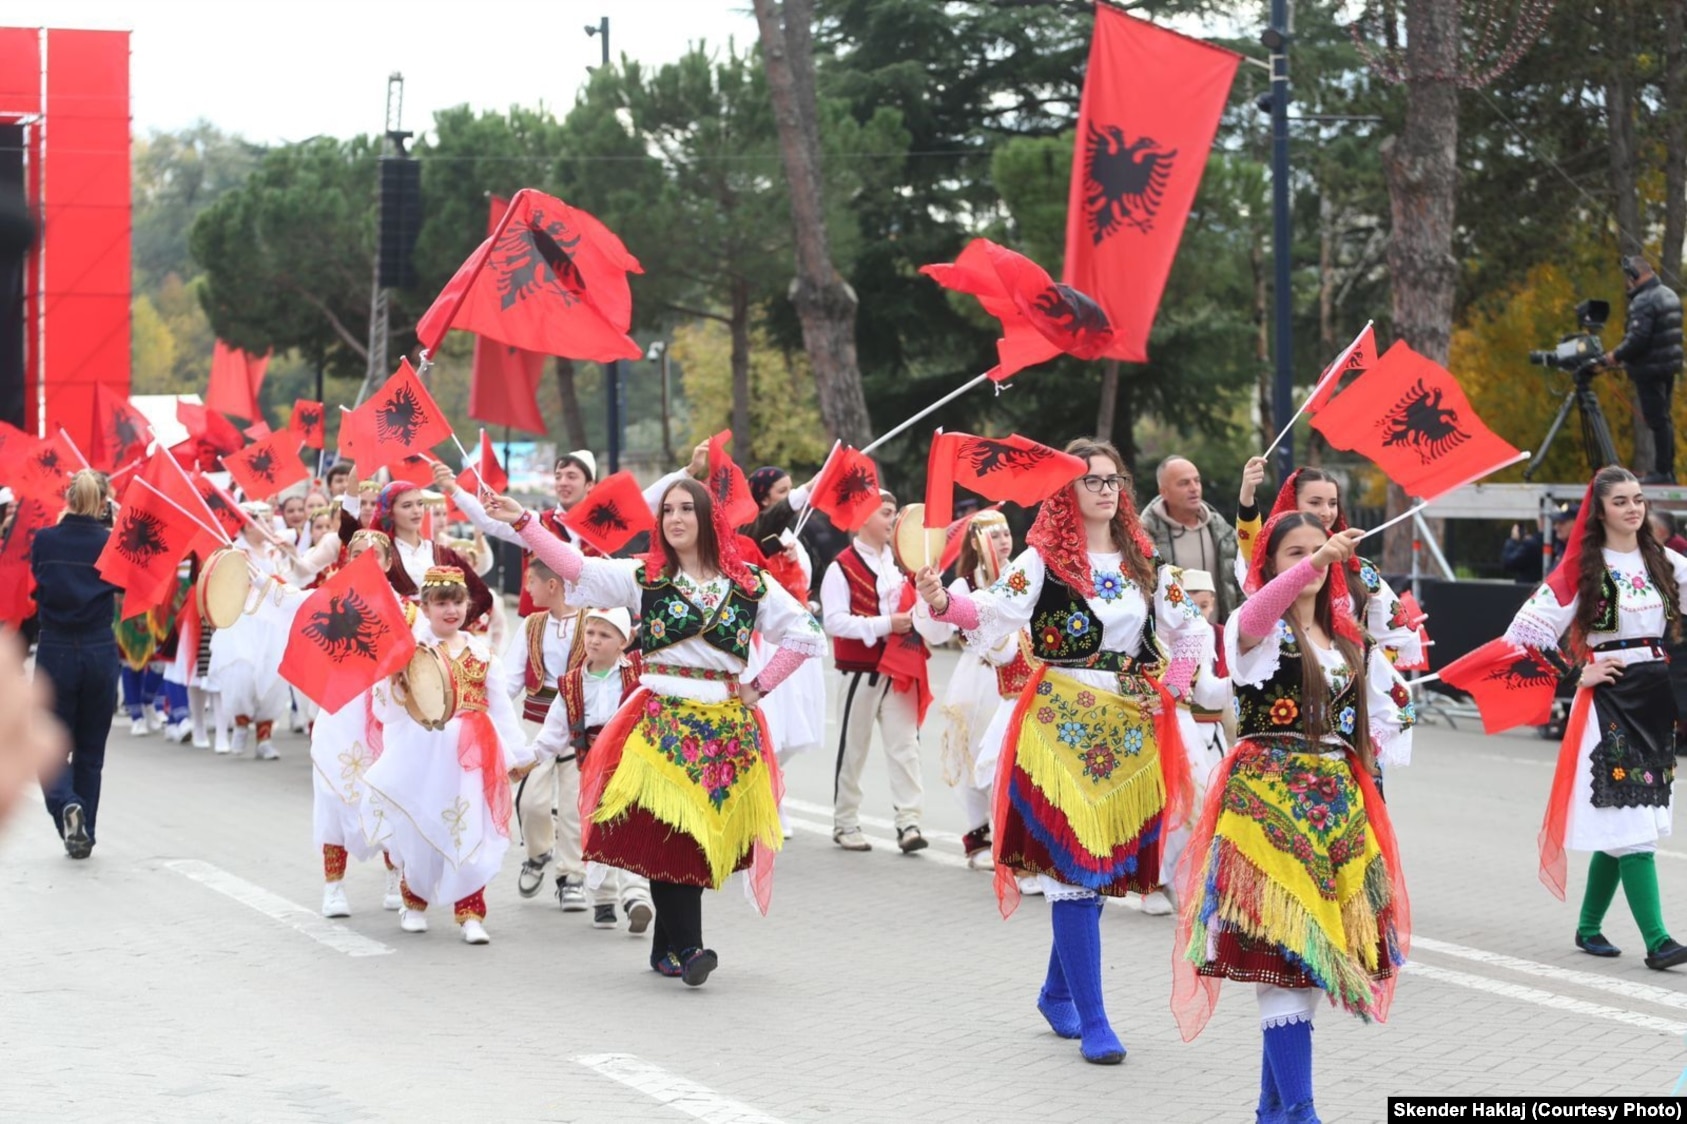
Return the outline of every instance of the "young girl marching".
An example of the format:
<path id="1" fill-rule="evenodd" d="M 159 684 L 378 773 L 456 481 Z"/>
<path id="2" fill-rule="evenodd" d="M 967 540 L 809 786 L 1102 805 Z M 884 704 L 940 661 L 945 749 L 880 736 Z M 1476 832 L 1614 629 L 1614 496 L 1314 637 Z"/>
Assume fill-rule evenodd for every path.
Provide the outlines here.
<path id="1" fill-rule="evenodd" d="M 364 775 L 370 798 L 362 802 L 364 831 L 371 840 L 386 847 L 402 874 L 400 926 L 406 932 L 425 932 L 430 901 L 449 901 L 465 943 L 486 944 L 484 888 L 498 871 L 508 847 L 512 806 L 509 772 L 523 768 L 532 760 L 511 700 L 501 687 L 505 680 L 501 662 L 481 638 L 463 632 L 472 603 L 464 572 L 452 566 L 428 569 L 419 585 L 422 618 L 418 623 L 418 641 L 438 648 L 449 661 L 456 689 L 457 711 L 440 731 L 429 730 L 389 701 L 383 725 L 384 750 Z"/>
<path id="2" fill-rule="evenodd" d="M 256 611 L 244 614 L 229 628 L 216 630 L 211 638 L 209 682 L 216 695 L 220 727 L 234 727 L 233 754 L 240 755 L 253 738 L 256 760 L 278 760 L 271 738 L 274 724 L 288 712 L 290 701 L 288 684 L 278 675 L 291 619 L 300 599 L 280 596 L 287 580 L 292 575 L 293 559 L 270 538 L 265 529 L 271 508 L 268 504 L 254 501 L 240 504 L 248 519 L 233 547 L 244 553 L 255 580 L 262 583 Z M 220 741 L 216 751 L 224 752 Z"/>
<path id="3" fill-rule="evenodd" d="M 1173 1009 L 1186 1041 L 1198 1034 L 1210 1016 L 1223 978 L 1256 983 L 1263 1039 L 1259 1121 L 1315 1124 L 1311 1070 L 1311 1018 L 1324 995 L 1363 1019 L 1385 1018 L 1409 939 L 1407 903 L 1392 827 L 1371 777 L 1378 749 L 1410 738 L 1411 708 L 1389 662 L 1340 604 L 1339 575 L 1361 534 L 1355 530 L 1329 536 L 1317 516 L 1287 512 L 1266 523 L 1244 589 L 1249 598 L 1227 623 L 1226 657 L 1239 708 L 1239 740 L 1215 778 L 1179 872 L 1179 934 L 1174 949 Z"/>
<path id="4" fill-rule="evenodd" d="M 1636 477 L 1618 466 L 1601 469 L 1590 484 L 1560 564 L 1517 613 L 1505 636 L 1559 664 L 1558 639 L 1568 631 L 1571 651 L 1583 664 L 1539 840 L 1541 879 L 1562 901 L 1566 885 L 1566 849 L 1593 852 L 1574 943 L 1592 956 L 1617 957 L 1621 951 L 1601 933 L 1603 920 L 1620 882 L 1646 947 L 1645 965 L 1661 971 L 1687 962 L 1687 948 L 1673 941 L 1664 925 L 1655 864 L 1658 840 L 1671 833 L 1677 709 L 1670 687 L 1663 647 L 1666 635 L 1678 632 L 1687 560 L 1659 544 L 1646 518 L 1647 504 Z"/>

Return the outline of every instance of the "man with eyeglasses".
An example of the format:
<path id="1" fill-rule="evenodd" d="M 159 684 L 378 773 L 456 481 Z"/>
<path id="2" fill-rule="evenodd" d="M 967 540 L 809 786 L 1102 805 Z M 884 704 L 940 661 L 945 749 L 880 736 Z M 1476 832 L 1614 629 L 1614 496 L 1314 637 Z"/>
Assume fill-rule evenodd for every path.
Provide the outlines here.
<path id="1" fill-rule="evenodd" d="M 1225 620 L 1241 600 L 1234 578 L 1237 543 L 1232 523 L 1202 499 L 1202 484 L 1199 469 L 1186 458 L 1174 454 L 1163 460 L 1156 470 L 1158 494 L 1142 511 L 1141 520 L 1165 562 L 1187 570 L 1204 571 L 1215 576 L 1219 620 Z"/>

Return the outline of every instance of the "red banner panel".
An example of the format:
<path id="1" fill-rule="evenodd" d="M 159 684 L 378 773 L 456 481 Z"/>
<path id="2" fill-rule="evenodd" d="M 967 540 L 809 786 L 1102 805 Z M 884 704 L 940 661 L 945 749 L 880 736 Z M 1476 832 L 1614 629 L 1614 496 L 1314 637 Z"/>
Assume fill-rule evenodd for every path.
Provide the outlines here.
<path id="1" fill-rule="evenodd" d="M 41 83 L 40 32 L 34 28 L 2 27 L 0 31 L 0 120 L 13 119 L 39 113 L 41 109 Z"/>

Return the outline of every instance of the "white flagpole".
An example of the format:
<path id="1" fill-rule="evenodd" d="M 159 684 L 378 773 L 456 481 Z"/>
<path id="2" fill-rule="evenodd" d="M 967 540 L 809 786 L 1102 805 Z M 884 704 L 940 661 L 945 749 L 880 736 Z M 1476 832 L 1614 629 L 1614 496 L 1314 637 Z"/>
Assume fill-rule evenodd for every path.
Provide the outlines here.
<path id="1" fill-rule="evenodd" d="M 1358 346 L 1366 333 L 1372 329 L 1374 321 L 1368 321 L 1365 327 L 1336 358 L 1329 366 L 1291 418 L 1288 423 L 1260 456 L 1267 458 L 1292 430 L 1295 424 L 1322 390 L 1331 380 L 1339 378 L 1347 360 Z"/>

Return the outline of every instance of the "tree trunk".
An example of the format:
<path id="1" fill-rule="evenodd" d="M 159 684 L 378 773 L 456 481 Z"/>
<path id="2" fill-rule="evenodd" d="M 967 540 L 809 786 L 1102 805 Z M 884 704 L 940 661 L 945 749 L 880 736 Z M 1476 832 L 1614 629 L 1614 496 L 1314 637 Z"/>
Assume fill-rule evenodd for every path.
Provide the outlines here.
<path id="1" fill-rule="evenodd" d="M 1123 423 L 1122 438 L 1117 445 L 1126 464 L 1126 470 L 1133 480 L 1138 476 L 1136 469 L 1138 452 L 1134 435 L 1134 404 L 1131 384 L 1127 379 L 1120 383 L 1117 394 L 1118 410 L 1118 419 Z"/>
<path id="2" fill-rule="evenodd" d="M 1665 224 L 1658 271 L 1666 284 L 1681 289 L 1684 241 L 1687 237 L 1687 0 L 1669 0 L 1666 14 L 1665 65 L 1663 100 L 1665 163 Z"/>
<path id="3" fill-rule="evenodd" d="M 1402 134 L 1383 141 L 1380 154 L 1391 206 L 1391 229 L 1387 256 L 1392 288 L 1392 309 L 1396 332 L 1420 353 L 1444 366 L 1449 354 L 1458 266 L 1452 252 L 1457 187 L 1458 97 L 1456 78 L 1460 71 L 1459 0 L 1407 0 L 1406 109 Z M 1385 571 L 1399 573 L 1410 569 L 1410 529 L 1388 535 L 1382 561 Z M 1404 512 L 1410 504 L 1403 490 L 1390 483 L 1387 508 L 1390 516 Z"/>
<path id="4" fill-rule="evenodd" d="M 789 293 L 801 322 L 805 347 L 812 365 L 823 422 L 836 438 L 860 447 L 871 439 L 871 423 L 861 382 L 855 342 L 856 295 L 831 262 L 823 198 L 812 42 L 812 0 L 753 0 L 767 79 L 778 132 L 782 163 L 788 179 L 795 236 L 796 275 Z"/>
<path id="5" fill-rule="evenodd" d="M 1096 435 L 1104 440 L 1112 440 L 1115 422 L 1119 385 L 1119 369 L 1118 360 L 1109 359 L 1104 362 L 1096 426 Z"/>
<path id="6" fill-rule="evenodd" d="M 1630 68 L 1630 54 L 1634 47 L 1632 14 L 1627 0 L 1618 0 L 1609 5 L 1606 18 L 1605 101 L 1609 150 L 1609 174 L 1614 211 L 1619 227 L 1619 249 L 1623 255 L 1644 253 L 1644 230 L 1641 219 L 1637 181 L 1637 147 L 1634 124 L 1635 112 L 1633 78 Z"/>
<path id="7" fill-rule="evenodd" d="M 750 311 L 749 284 L 746 278 L 737 277 L 731 282 L 730 341 L 730 358 L 732 389 L 732 405 L 731 428 L 734 459 L 741 465 L 753 464 L 750 416 Z"/>
<path id="8" fill-rule="evenodd" d="M 584 449 L 588 447 L 583 413 L 580 407 L 575 378 L 575 365 L 572 359 L 555 357 L 556 380 L 561 401 L 562 417 L 568 440 L 568 448 L 562 452 Z"/>

